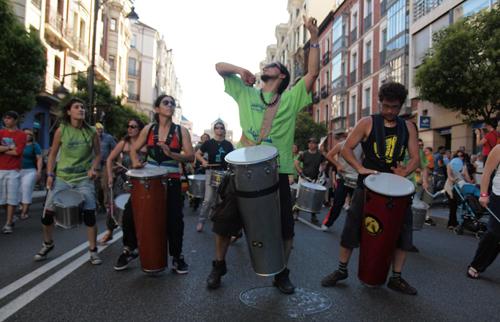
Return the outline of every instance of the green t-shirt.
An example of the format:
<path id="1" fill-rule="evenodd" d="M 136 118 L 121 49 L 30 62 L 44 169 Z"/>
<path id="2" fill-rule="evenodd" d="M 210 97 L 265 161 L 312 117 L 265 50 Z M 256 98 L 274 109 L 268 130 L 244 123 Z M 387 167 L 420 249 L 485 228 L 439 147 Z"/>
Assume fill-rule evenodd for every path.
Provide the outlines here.
<path id="1" fill-rule="evenodd" d="M 56 173 L 57 177 L 69 183 L 77 183 L 85 179 L 88 171 L 91 167 L 94 156 L 93 145 L 93 141 L 96 131 L 94 128 L 85 128 L 79 129 L 67 124 L 62 123 L 60 127 L 61 131 L 61 144 L 59 152 L 59 159 L 57 163 L 57 168 Z"/>
<path id="2" fill-rule="evenodd" d="M 428 161 L 422 149 L 419 149 L 420 166 L 418 167 L 422 170 L 426 168 L 428 163 Z M 409 175 L 408 174 L 407 179 L 411 180 L 415 185 L 417 184 L 417 180 L 415 171 Z M 406 151 L 404 161 L 403 159 L 403 164 L 406 166 L 408 164 L 409 160 L 409 153 L 410 152 Z"/>
<path id="3" fill-rule="evenodd" d="M 288 174 L 292 174 L 294 170 L 292 150 L 295 128 L 296 116 L 299 111 L 312 103 L 311 94 L 307 92 L 305 85 L 304 79 L 302 79 L 289 90 L 284 92 L 282 95 L 279 107 L 273 122 L 269 135 L 262 140 L 262 144 L 272 145 L 278 149 L 280 166 L 279 173 Z M 256 141 L 258 140 L 262 123 L 266 108 L 260 97 L 260 90 L 250 86 L 246 86 L 238 76 L 234 75 L 224 76 L 225 92 L 235 99 L 239 107 L 240 125 L 245 136 L 251 140 Z M 267 103 L 272 100 L 273 93 L 264 93 L 264 97 Z"/>

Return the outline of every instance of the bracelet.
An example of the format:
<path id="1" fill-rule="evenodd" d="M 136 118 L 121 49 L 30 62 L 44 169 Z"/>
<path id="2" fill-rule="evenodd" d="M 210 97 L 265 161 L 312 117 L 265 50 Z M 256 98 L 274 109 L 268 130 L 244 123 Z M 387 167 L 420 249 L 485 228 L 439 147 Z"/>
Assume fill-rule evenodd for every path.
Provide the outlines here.
<path id="1" fill-rule="evenodd" d="M 50 177 L 55 178 L 55 174 L 53 173 L 47 173 L 47 176 Z"/>
<path id="2" fill-rule="evenodd" d="M 489 194 L 487 193 L 480 193 L 480 197 L 489 197 Z"/>
<path id="3" fill-rule="evenodd" d="M 310 46 L 312 48 L 319 48 L 320 47 L 319 43 L 311 43 Z"/>

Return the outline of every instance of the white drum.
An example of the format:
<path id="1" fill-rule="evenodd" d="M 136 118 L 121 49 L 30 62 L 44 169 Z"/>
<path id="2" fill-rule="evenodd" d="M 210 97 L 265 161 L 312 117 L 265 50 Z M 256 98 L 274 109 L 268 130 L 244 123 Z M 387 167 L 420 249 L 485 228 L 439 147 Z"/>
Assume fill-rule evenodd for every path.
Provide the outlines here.
<path id="1" fill-rule="evenodd" d="M 308 182 L 301 182 L 299 186 L 299 190 L 297 199 L 296 204 L 299 209 L 307 212 L 314 213 L 319 213 L 323 205 L 324 198 L 326 190 L 324 186 Z"/>
<path id="2" fill-rule="evenodd" d="M 413 183 L 409 180 L 403 177 L 390 173 L 379 173 L 375 175 L 370 175 L 364 179 L 364 185 L 372 191 L 385 196 L 396 197 L 401 197 L 410 195 L 415 192 L 415 187 Z"/>
<path id="3" fill-rule="evenodd" d="M 56 225 L 66 229 L 77 227 L 78 225 L 82 223 L 81 208 L 84 201 L 82 194 L 75 190 L 62 190 L 53 196 L 53 202 L 55 209 L 55 219 Z"/>
<path id="4" fill-rule="evenodd" d="M 123 216 L 126 204 L 130 198 L 130 193 L 124 193 L 117 196 L 114 200 L 114 207 L 112 215 L 112 217 L 116 224 L 120 226 L 122 225 Z"/>

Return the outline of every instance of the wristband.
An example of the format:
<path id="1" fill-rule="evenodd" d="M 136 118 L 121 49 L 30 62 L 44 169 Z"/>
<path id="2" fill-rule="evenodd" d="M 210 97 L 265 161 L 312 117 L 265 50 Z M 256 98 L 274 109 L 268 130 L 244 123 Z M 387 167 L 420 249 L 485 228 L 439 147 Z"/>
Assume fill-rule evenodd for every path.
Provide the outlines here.
<path id="1" fill-rule="evenodd" d="M 480 193 L 480 197 L 489 197 L 489 194 L 487 193 Z"/>
<path id="2" fill-rule="evenodd" d="M 50 177 L 55 178 L 55 174 L 53 173 L 47 173 L 47 176 Z"/>
<path id="3" fill-rule="evenodd" d="M 319 43 L 311 43 L 310 46 L 312 48 L 319 48 L 320 47 Z"/>

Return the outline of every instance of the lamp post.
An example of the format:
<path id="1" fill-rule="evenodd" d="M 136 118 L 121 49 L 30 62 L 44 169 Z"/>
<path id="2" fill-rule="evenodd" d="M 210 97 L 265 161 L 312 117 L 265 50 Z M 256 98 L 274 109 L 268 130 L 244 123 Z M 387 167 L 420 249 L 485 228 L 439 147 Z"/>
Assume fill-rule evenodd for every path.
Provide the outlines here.
<path id="1" fill-rule="evenodd" d="M 106 4 L 110 0 L 106 0 L 102 2 L 99 0 L 95 0 L 94 5 L 94 12 L 93 31 L 91 49 L 91 63 L 89 67 L 87 83 L 88 91 L 88 109 L 93 113 L 94 102 L 94 91 L 95 69 L 96 42 L 97 32 L 97 28 L 98 14 L 101 7 Z M 131 12 L 126 15 L 126 18 L 130 20 L 134 24 L 139 18 L 138 14 L 135 12 L 135 8 L 133 5 L 131 8 Z M 87 115 L 91 115 L 92 113 L 87 113 Z"/>
<path id="2" fill-rule="evenodd" d="M 76 71 L 78 72 L 74 72 L 61 75 L 63 76 L 62 81 L 60 85 L 56 90 L 55 88 L 54 94 L 58 99 L 62 100 L 70 93 L 66 87 L 64 87 L 65 79 L 66 76 L 76 75 L 86 72 L 84 71 Z"/>

